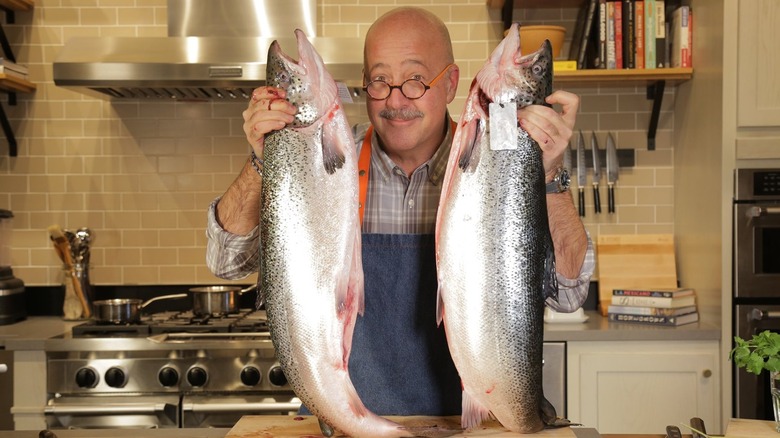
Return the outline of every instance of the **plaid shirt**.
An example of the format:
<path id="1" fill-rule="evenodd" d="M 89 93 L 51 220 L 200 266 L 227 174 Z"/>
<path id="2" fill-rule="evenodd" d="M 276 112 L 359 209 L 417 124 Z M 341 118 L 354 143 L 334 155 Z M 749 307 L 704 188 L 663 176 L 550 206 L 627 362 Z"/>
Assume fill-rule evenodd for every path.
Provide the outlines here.
<path id="1" fill-rule="evenodd" d="M 387 155 L 378 145 L 375 135 L 371 142 L 372 152 L 362 231 L 366 233 L 399 234 L 433 234 L 442 182 L 446 169 L 453 133 L 449 126 L 447 135 L 433 157 L 419 167 L 408 177 Z M 219 197 L 211 203 L 208 211 L 207 244 L 207 265 L 217 277 L 228 279 L 240 279 L 257 272 L 259 264 L 259 227 L 254 228 L 247 236 L 234 235 L 222 229 L 216 219 L 215 212 Z M 559 301 L 547 300 L 547 305 L 556 311 L 571 312 L 579 308 L 587 297 L 590 280 L 595 264 L 595 256 L 592 241 L 588 235 L 588 249 L 580 274 L 577 279 L 567 279 L 558 273 Z M 355 126 L 353 132 L 359 152 L 369 125 L 364 124 Z"/>

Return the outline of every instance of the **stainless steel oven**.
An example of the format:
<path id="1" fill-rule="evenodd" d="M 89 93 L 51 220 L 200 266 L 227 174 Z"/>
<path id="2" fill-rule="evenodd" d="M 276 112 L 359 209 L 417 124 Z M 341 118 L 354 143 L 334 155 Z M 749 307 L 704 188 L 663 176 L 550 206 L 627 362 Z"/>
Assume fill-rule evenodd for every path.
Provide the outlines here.
<path id="1" fill-rule="evenodd" d="M 733 333 L 748 340 L 754 335 L 766 330 L 780 333 L 780 169 L 736 169 L 735 174 L 733 217 Z M 766 373 L 756 376 L 734 366 L 732 370 L 733 376 L 733 413 L 736 418 L 759 419 L 770 420 L 774 418 Z"/>
<path id="2" fill-rule="evenodd" d="M 232 427 L 243 415 L 282 414 L 296 414 L 301 404 L 290 387 L 275 356 L 264 312 L 245 309 L 236 314 L 196 317 L 190 312 L 163 312 L 146 316 L 138 323 L 121 325 L 101 325 L 90 322 L 75 326 L 69 334 L 46 341 L 46 385 L 48 396 L 43 410 L 46 426 L 51 429 L 225 427 Z"/>
<path id="3" fill-rule="evenodd" d="M 733 223 L 734 229 L 734 277 L 735 285 L 734 292 L 736 298 L 780 298 L 780 169 L 737 169 L 735 176 L 735 190 Z"/>

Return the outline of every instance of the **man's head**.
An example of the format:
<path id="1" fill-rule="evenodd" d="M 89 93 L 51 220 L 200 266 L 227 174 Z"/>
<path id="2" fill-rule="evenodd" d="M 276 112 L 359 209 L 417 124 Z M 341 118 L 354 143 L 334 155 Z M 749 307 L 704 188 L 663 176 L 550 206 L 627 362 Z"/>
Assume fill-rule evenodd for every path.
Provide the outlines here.
<path id="1" fill-rule="evenodd" d="M 368 115 L 390 156 L 405 154 L 411 151 L 429 151 L 431 155 L 443 138 L 445 126 L 446 105 L 455 97 L 459 75 L 457 66 L 453 65 L 453 53 L 449 33 L 444 23 L 432 13 L 419 8 L 405 7 L 392 10 L 381 17 L 373 24 L 367 33 L 364 50 L 365 83 L 380 80 L 392 86 L 399 86 L 408 79 L 420 79 L 424 85 L 431 85 L 419 99 L 409 99 L 397 88 L 393 88 L 386 99 L 376 100 L 369 97 L 367 103 Z M 440 78 L 431 83 L 441 73 Z"/>

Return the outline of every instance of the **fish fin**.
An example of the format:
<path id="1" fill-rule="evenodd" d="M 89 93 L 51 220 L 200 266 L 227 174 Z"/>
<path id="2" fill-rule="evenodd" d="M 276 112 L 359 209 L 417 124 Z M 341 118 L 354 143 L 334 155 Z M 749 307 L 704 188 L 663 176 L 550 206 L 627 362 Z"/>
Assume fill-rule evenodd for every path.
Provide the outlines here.
<path id="1" fill-rule="evenodd" d="M 356 224 L 357 228 L 354 233 L 354 240 L 351 263 L 349 271 L 341 281 L 337 282 L 336 301 L 336 311 L 339 318 L 342 322 L 342 350 L 343 368 L 346 369 L 349 361 L 355 324 L 358 314 L 363 314 L 365 305 L 364 296 L 364 280 L 362 267 L 361 248 L 361 235 L 359 229 L 359 220 Z"/>
<path id="2" fill-rule="evenodd" d="M 335 432 L 335 431 L 329 424 L 325 423 L 322 419 L 318 418 L 318 423 L 321 431 L 324 437 L 330 437 L 334 436 Z"/>
<path id="3" fill-rule="evenodd" d="M 554 248 L 551 237 L 548 245 L 545 258 L 543 287 L 544 299 L 551 298 L 556 302 L 558 302 L 558 284 L 556 270 L 556 264 Z"/>
<path id="4" fill-rule="evenodd" d="M 462 408 L 461 425 L 465 430 L 474 427 L 479 426 L 481 422 L 491 417 L 491 415 L 489 410 L 480 404 L 464 389 L 462 396 Z"/>
<path id="5" fill-rule="evenodd" d="M 554 407 L 543 395 L 542 398 L 540 408 L 540 416 L 545 425 L 545 428 L 556 428 L 581 425 L 582 424 L 573 423 L 569 420 L 558 416 Z"/>
<path id="6" fill-rule="evenodd" d="M 437 303 L 436 307 L 437 327 L 440 326 L 443 320 L 444 310 L 444 305 L 442 297 L 443 290 L 440 281 L 437 290 Z"/>
<path id="7" fill-rule="evenodd" d="M 458 165 L 460 169 L 465 170 L 468 168 L 474 155 L 474 153 L 481 128 L 481 126 L 484 122 L 482 119 L 476 118 L 469 121 L 462 129 L 464 129 L 466 137 L 464 141 L 465 146 L 460 152 Z"/>
<path id="8" fill-rule="evenodd" d="M 346 378 L 345 387 L 347 392 L 348 398 L 348 403 L 351 411 L 358 417 L 363 417 L 372 413 L 366 408 L 349 378 L 347 373 Z"/>
<path id="9" fill-rule="evenodd" d="M 324 116 L 325 120 L 320 131 L 323 157 L 323 165 L 328 174 L 334 174 L 336 170 L 343 167 L 348 148 L 354 148 L 350 135 L 351 131 L 344 117 L 340 101 L 337 99 L 333 106 L 328 113 Z"/>

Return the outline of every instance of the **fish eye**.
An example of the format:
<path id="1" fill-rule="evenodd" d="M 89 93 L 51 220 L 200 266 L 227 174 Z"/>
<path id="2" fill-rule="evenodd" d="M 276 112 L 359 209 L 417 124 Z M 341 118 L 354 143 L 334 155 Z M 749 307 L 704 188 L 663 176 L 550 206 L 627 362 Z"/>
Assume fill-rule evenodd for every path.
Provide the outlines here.
<path id="1" fill-rule="evenodd" d="M 538 75 L 542 73 L 543 72 L 543 68 L 542 66 L 538 64 L 534 64 L 532 67 L 532 72 L 536 75 Z"/>

